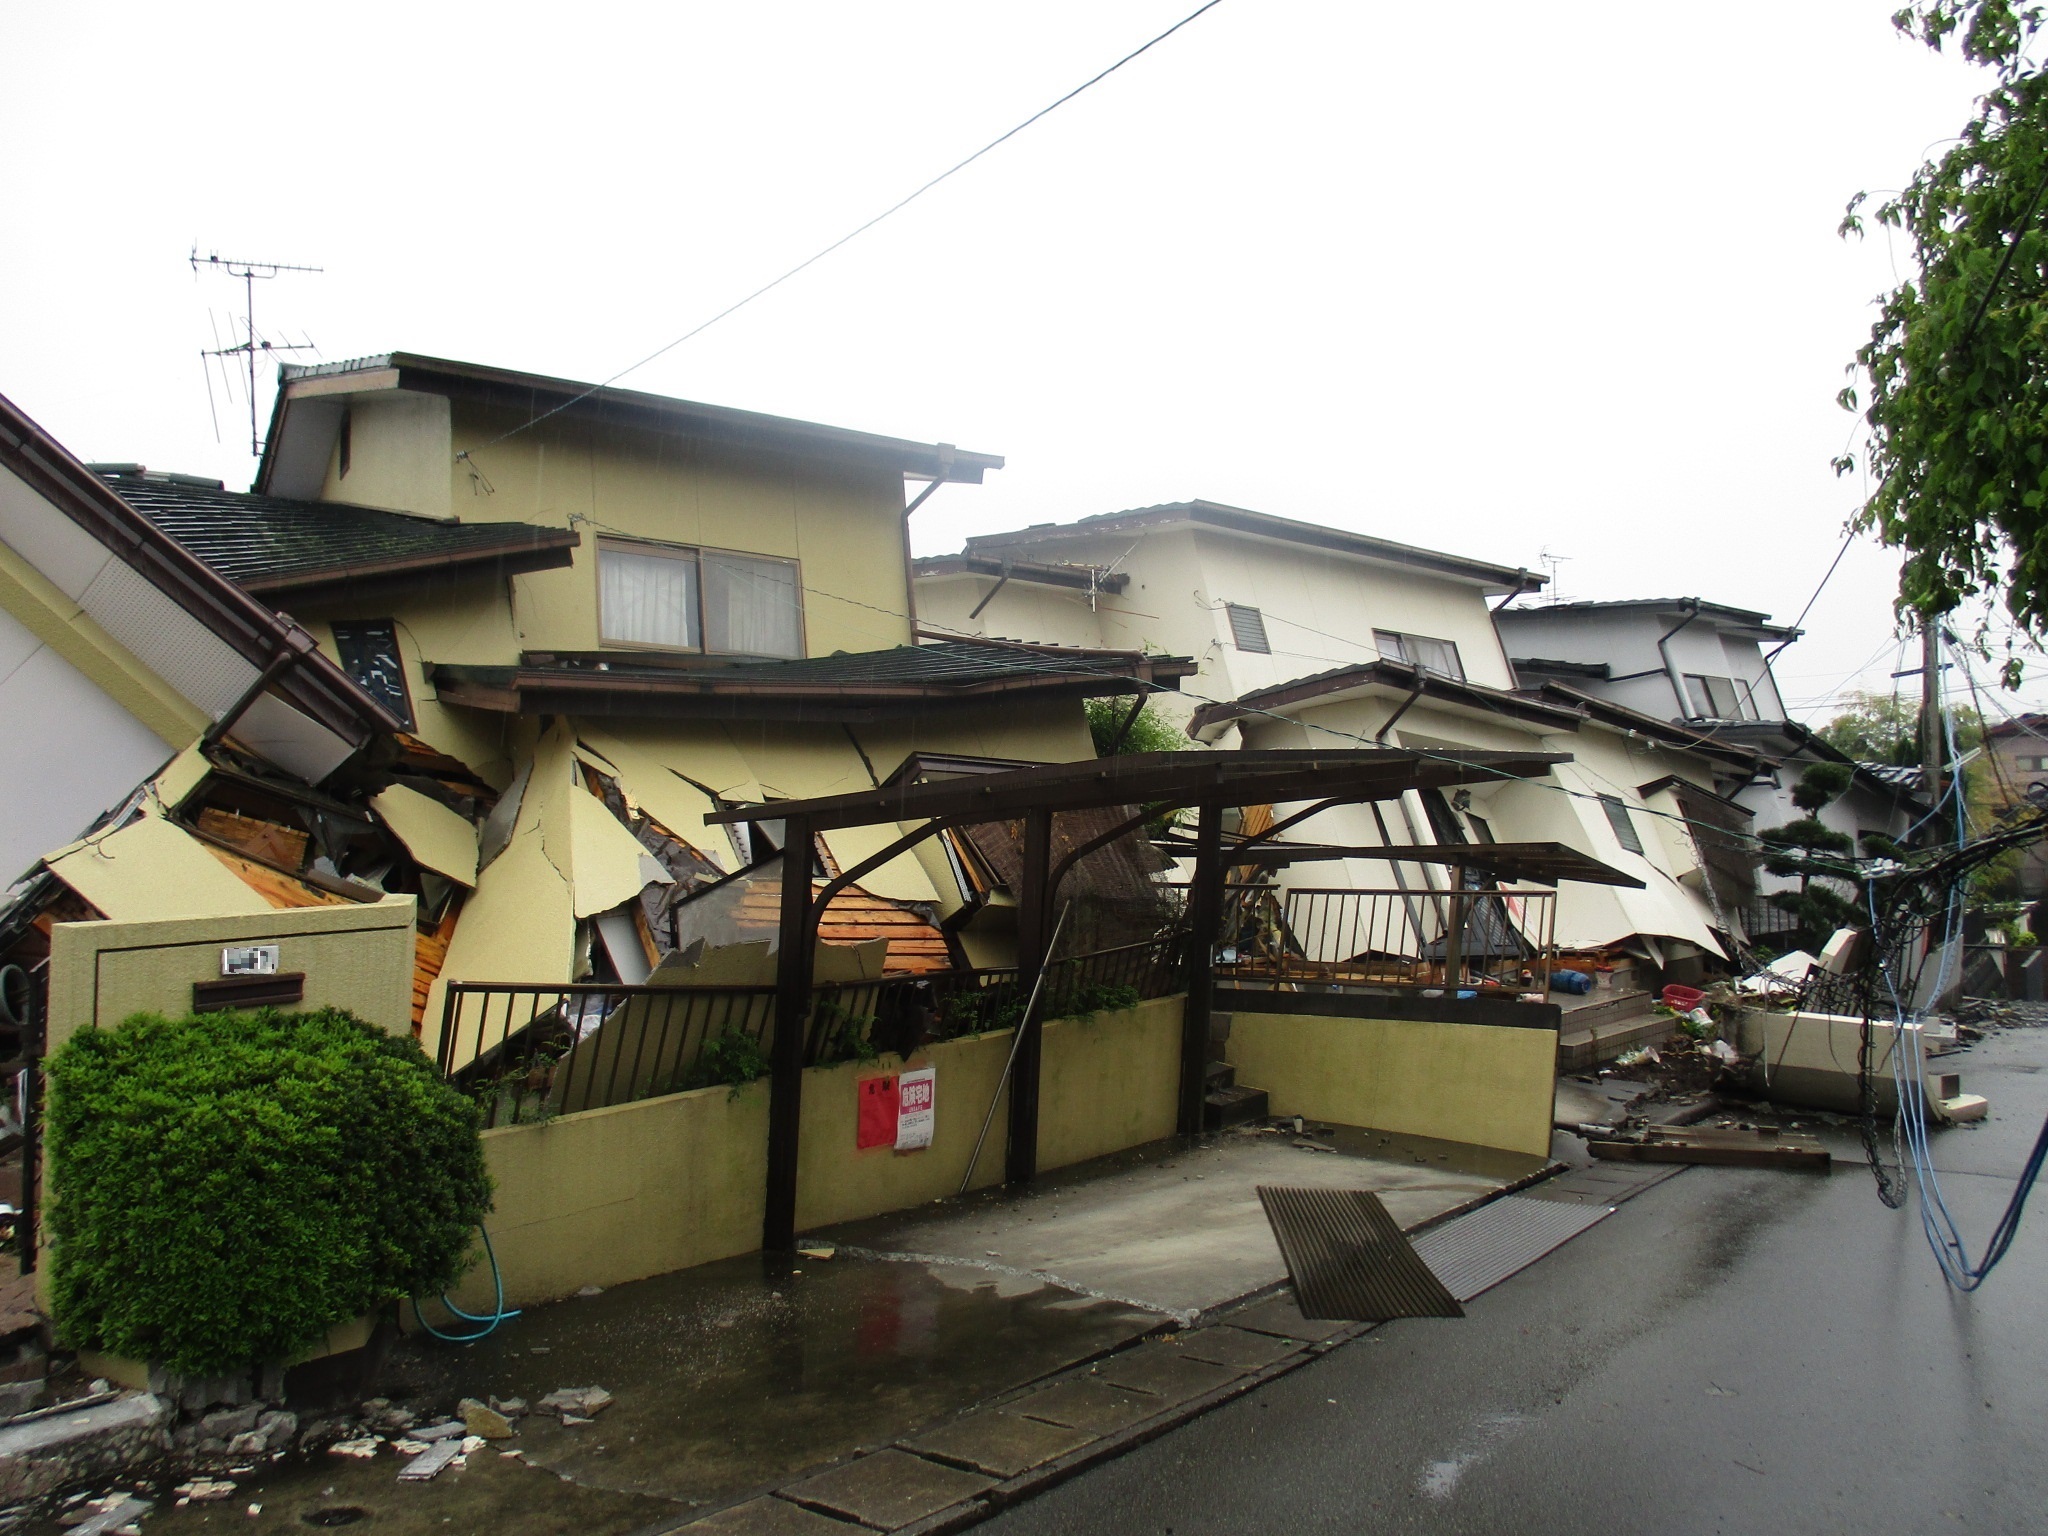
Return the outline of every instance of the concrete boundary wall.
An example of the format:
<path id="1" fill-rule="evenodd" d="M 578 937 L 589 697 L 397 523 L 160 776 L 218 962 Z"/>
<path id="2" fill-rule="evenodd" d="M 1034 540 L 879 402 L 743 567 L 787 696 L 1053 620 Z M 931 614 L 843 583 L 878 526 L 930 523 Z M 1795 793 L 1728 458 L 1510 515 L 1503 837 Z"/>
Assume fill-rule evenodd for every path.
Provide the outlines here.
<path id="1" fill-rule="evenodd" d="M 751 1252 L 759 1247 L 765 1199 L 768 1083 L 764 1079 L 736 1091 L 722 1085 L 483 1133 L 498 1199 L 489 1227 L 511 1306 L 563 1297 L 588 1284 L 610 1285 Z M 797 1222 L 801 1231 L 908 1208 L 956 1193 L 1011 1048 L 1012 1030 L 932 1045 L 909 1058 L 811 1069 L 805 1074 Z M 1176 1129 L 1176 1088 L 1184 999 L 1176 995 L 1087 1019 L 1049 1021 L 1045 1027 L 1041 1098 L 1041 1167 L 1048 1170 L 1170 1136 Z M 928 1065 L 938 1069 L 934 1140 L 927 1150 L 857 1149 L 858 1082 L 874 1075 Z M 1003 1176 L 1008 1091 L 1004 1091 L 971 1187 L 994 1186 Z M 487 1265 L 467 1276 L 455 1299 L 472 1312 L 494 1298 Z"/>
<path id="2" fill-rule="evenodd" d="M 1225 1053 L 1242 1084 L 1268 1091 L 1272 1112 L 1543 1156 L 1549 1153 L 1558 1035 L 1549 1029 L 1370 1018 L 1351 1018 L 1254 1012 L 1233 1010 Z"/>

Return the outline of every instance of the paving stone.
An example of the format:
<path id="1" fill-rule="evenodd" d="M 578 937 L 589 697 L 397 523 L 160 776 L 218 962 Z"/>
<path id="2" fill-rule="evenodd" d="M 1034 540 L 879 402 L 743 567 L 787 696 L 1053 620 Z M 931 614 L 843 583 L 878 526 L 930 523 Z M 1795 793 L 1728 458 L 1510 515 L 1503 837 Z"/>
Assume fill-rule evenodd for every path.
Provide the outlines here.
<path id="1" fill-rule="evenodd" d="M 1270 1335 L 1307 1342 L 1320 1341 L 1353 1325 L 1342 1321 L 1312 1321 L 1304 1318 L 1293 1296 L 1289 1293 L 1274 1297 L 1244 1311 L 1231 1314 L 1228 1320 L 1232 1326 Z"/>
<path id="2" fill-rule="evenodd" d="M 678 1534 L 694 1532 L 704 1536 L 850 1536 L 854 1528 L 844 1522 L 771 1496 L 763 1496 L 731 1507 L 682 1527 Z"/>
<path id="3" fill-rule="evenodd" d="M 1081 1429 L 1045 1422 L 1008 1411 L 992 1409 L 967 1415 L 909 1442 L 908 1449 L 968 1463 L 998 1477 L 1010 1477 L 1063 1455 L 1090 1442 L 1095 1436 Z"/>
<path id="4" fill-rule="evenodd" d="M 1242 1374 L 1232 1368 L 1187 1358 L 1168 1347 L 1151 1347 L 1134 1350 L 1104 1363 L 1094 1374 L 1099 1379 L 1116 1386 L 1152 1393 L 1171 1403 L 1181 1403 L 1227 1384 Z"/>
<path id="5" fill-rule="evenodd" d="M 1156 1414 L 1168 1406 L 1160 1397 L 1113 1386 L 1100 1380 L 1083 1378 L 1061 1382 L 1006 1405 L 1009 1411 L 1104 1435 Z"/>
<path id="6" fill-rule="evenodd" d="M 1214 1326 L 1196 1330 L 1182 1336 L 1177 1347 L 1184 1356 L 1247 1371 L 1259 1369 L 1294 1352 L 1299 1346 L 1299 1341 L 1231 1326 Z"/>
<path id="7" fill-rule="evenodd" d="M 996 1479 L 946 1466 L 897 1450 L 883 1450 L 808 1478 L 782 1490 L 785 1495 L 882 1531 L 894 1530 L 942 1510 L 992 1486 Z"/>

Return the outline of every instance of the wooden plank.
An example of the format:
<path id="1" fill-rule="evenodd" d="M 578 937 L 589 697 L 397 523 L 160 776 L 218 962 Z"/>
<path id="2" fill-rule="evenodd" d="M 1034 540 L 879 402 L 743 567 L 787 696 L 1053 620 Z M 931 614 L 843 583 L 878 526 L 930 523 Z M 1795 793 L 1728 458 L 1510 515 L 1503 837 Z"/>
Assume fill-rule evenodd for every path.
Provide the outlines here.
<path id="1" fill-rule="evenodd" d="M 1708 1144 L 1684 1141 L 1658 1140 L 1642 1142 L 1588 1141 L 1588 1151 L 1597 1159 L 1620 1161 L 1746 1167 L 1805 1169 L 1825 1172 L 1831 1165 L 1831 1155 L 1818 1145 L 1755 1141 L 1748 1145 Z"/>

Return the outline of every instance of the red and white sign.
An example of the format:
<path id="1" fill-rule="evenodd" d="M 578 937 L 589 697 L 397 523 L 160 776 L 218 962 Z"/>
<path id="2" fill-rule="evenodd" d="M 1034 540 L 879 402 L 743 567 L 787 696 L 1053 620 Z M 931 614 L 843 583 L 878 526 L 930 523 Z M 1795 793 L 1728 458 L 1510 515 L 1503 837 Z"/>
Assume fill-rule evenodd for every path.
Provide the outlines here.
<path id="1" fill-rule="evenodd" d="M 927 1067 L 901 1074 L 898 1080 L 898 1119 L 894 1145 L 898 1152 L 928 1148 L 932 1144 L 935 1122 L 935 1068 Z"/>

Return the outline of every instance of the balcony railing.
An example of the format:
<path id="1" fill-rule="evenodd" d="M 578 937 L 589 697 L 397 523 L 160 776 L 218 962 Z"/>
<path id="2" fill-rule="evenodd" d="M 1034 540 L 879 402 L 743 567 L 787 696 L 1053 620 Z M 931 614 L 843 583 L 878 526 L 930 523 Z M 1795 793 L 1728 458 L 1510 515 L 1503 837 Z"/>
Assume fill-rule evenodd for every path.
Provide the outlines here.
<path id="1" fill-rule="evenodd" d="M 1259 984 L 1296 984 L 1427 990 L 1478 990 L 1496 994 L 1547 993 L 1555 952 L 1555 891 L 1313 888 L 1229 887 L 1224 948 L 1217 967 L 1218 979 Z"/>
<path id="2" fill-rule="evenodd" d="M 769 985 L 692 987 L 609 984 L 497 984 L 454 982 L 447 987 L 438 1055 L 442 1072 L 477 1096 L 487 1128 L 624 1103 L 723 1082 L 743 1082 L 764 1072 L 773 1041 L 775 988 Z M 919 1043 L 1010 1028 L 1022 1015 L 1026 999 L 1013 967 L 818 985 L 812 992 L 803 1055 L 806 1066 L 873 1058 L 886 1050 L 908 1055 Z M 1186 943 L 1173 936 L 1055 961 L 1047 970 L 1041 1018 L 1115 1009 L 1186 989 Z"/>

